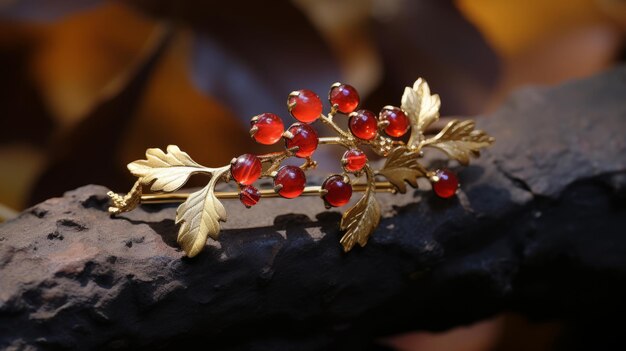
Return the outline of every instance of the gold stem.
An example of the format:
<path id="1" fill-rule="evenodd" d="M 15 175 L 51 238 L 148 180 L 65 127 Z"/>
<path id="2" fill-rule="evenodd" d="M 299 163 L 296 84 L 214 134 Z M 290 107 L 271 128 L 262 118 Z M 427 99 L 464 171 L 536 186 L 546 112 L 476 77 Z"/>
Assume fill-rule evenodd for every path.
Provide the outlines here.
<path id="1" fill-rule="evenodd" d="M 162 193 L 160 194 L 145 194 L 141 196 L 141 203 L 148 204 L 168 203 L 185 201 L 189 195 L 188 193 Z M 395 193 L 397 188 L 388 182 L 376 182 L 373 190 L 377 192 L 384 192 Z M 324 191 L 320 186 L 306 186 L 301 196 L 321 196 Z M 220 199 L 239 199 L 239 192 L 233 191 L 228 191 L 226 192 L 215 192 L 216 197 Z M 274 198 L 281 196 L 272 189 L 263 189 L 259 191 L 262 198 Z M 362 192 L 368 190 L 368 185 L 361 183 L 351 185 L 354 192 Z"/>
<path id="2" fill-rule="evenodd" d="M 328 125 L 336 131 L 343 139 L 348 140 L 352 140 L 352 136 L 337 125 L 333 120 L 333 115 L 332 113 L 327 116 L 323 114 L 320 116 L 320 120 L 324 123 Z"/>
<path id="3" fill-rule="evenodd" d="M 351 143 L 347 143 L 345 139 L 340 137 L 321 137 L 318 139 L 320 145 L 340 145 L 348 149 L 352 147 Z"/>

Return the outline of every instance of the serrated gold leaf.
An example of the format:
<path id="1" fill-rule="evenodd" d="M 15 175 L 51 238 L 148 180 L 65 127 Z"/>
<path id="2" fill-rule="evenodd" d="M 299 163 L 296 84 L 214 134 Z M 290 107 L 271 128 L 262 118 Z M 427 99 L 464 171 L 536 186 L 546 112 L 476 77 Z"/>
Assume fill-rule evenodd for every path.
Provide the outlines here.
<path id="1" fill-rule="evenodd" d="M 181 224 L 177 239 L 178 244 L 183 248 L 188 257 L 193 257 L 203 250 L 208 236 L 216 240 L 220 230 L 220 221 L 226 221 L 227 217 L 225 208 L 215 195 L 214 190 L 217 181 L 230 167 L 223 167 L 214 172 L 211 179 L 207 185 L 202 189 L 189 195 L 186 201 L 181 204 L 177 209 L 176 224 Z"/>
<path id="2" fill-rule="evenodd" d="M 481 148 L 487 147 L 493 143 L 495 139 L 482 130 L 475 130 L 475 122 L 470 120 L 461 121 L 453 120 L 444 127 L 439 134 L 430 139 L 424 141 L 423 145 L 437 148 L 441 150 L 464 165 L 467 165 L 471 156 L 477 157 Z"/>
<path id="3" fill-rule="evenodd" d="M 412 87 L 406 87 L 401 101 L 401 106 L 409 118 L 411 126 L 411 134 L 407 145 L 414 146 L 424 139 L 423 133 L 425 129 L 439 118 L 439 110 L 441 102 L 439 97 L 436 93 L 431 95 L 429 86 L 423 78 L 418 78 Z"/>
<path id="4" fill-rule="evenodd" d="M 406 186 L 405 182 L 409 183 L 412 187 L 416 188 L 418 187 L 417 178 L 425 176 L 427 171 L 424 168 L 418 161 L 418 153 L 410 151 L 405 147 L 395 147 L 388 155 L 384 167 L 380 170 L 377 173 L 385 177 L 391 183 L 395 186 L 400 193 L 406 193 Z"/>
<path id="5" fill-rule="evenodd" d="M 370 169 L 366 168 L 369 186 L 364 195 L 357 203 L 343 214 L 339 229 L 346 231 L 340 240 L 345 252 L 350 251 L 357 242 L 360 246 L 365 246 L 370 236 L 376 229 L 380 221 L 380 207 L 374 195 L 374 187 L 373 176 Z"/>
<path id="6" fill-rule="evenodd" d="M 171 192 L 177 190 L 184 185 L 192 174 L 202 172 L 210 173 L 216 169 L 205 167 L 193 161 L 189 155 L 181 150 L 175 145 L 169 145 L 167 148 L 167 154 L 158 148 L 153 148 L 146 150 L 146 160 L 138 160 L 128 164 L 128 168 L 132 174 L 140 178 L 143 185 L 151 185 L 150 190 L 157 191 Z"/>

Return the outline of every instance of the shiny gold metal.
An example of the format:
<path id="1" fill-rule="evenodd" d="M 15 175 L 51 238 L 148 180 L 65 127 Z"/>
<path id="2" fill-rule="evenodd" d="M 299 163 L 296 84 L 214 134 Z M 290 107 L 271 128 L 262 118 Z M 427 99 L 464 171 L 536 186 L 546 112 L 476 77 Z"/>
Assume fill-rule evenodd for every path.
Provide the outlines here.
<path id="1" fill-rule="evenodd" d="M 429 170 L 418 161 L 424 154 L 423 148 L 439 149 L 461 164 L 467 165 L 471 157 L 478 157 L 480 150 L 492 144 L 496 140 L 483 131 L 475 129 L 475 122 L 453 120 L 435 135 L 425 135 L 428 128 L 439 119 L 440 100 L 438 94 L 431 94 L 427 82 L 420 78 L 410 87 L 405 88 L 401 103 L 402 110 L 406 113 L 411 125 L 411 133 L 407 143 L 389 138 L 380 133 L 372 140 L 366 141 L 354 137 L 350 132 L 338 126 L 333 119 L 338 110 L 336 104 L 327 115 L 320 115 L 320 121 L 331 128 L 338 136 L 319 138 L 319 145 L 337 145 L 349 150 L 366 146 L 386 159 L 382 169 L 374 170 L 368 162 L 361 171 L 350 172 L 345 169 L 347 160 L 340 159 L 344 179 L 351 184 L 354 192 L 363 192 L 363 196 L 343 214 L 340 227 L 345 233 L 340 241 L 345 251 L 349 251 L 357 244 L 364 246 L 380 222 L 381 210 L 375 192 L 405 193 L 408 185 L 416 189 L 418 178 L 425 178 L 433 182 L 439 181 L 435 171 Z M 228 183 L 231 179 L 230 165 L 217 168 L 206 167 L 197 163 L 175 145 L 169 145 L 165 152 L 160 149 L 147 149 L 145 159 L 132 162 L 127 167 L 138 179 L 130 192 L 124 195 L 108 192 L 113 205 L 108 210 L 113 214 L 130 211 L 140 204 L 183 202 L 177 209 L 176 222 L 180 227 L 177 241 L 189 257 L 197 255 L 204 247 L 208 237 L 217 239 L 220 229 L 219 222 L 227 220 L 226 211 L 220 200 L 240 198 L 239 191 L 215 192 L 215 185 L 220 181 Z M 283 161 L 298 151 L 296 147 L 277 152 L 257 156 L 264 165 L 261 178 L 271 178 L 275 176 Z M 195 172 L 210 175 L 209 183 L 203 188 L 190 194 L 177 192 L 187 181 Z M 322 196 L 327 192 L 319 186 L 309 186 L 304 189 L 303 196 Z M 259 190 L 261 198 L 279 197 L 280 185 L 274 188 Z M 304 170 L 315 168 L 317 162 L 307 157 L 300 167 Z M 378 126 L 381 131 L 390 122 L 380 121 Z M 284 138 L 294 137 L 289 131 L 283 134 Z M 143 187 L 149 188 L 152 193 L 144 194 Z M 364 177 L 365 181 L 358 182 L 351 179 Z M 257 130 L 253 126 L 249 134 L 254 135 Z M 291 92 L 289 96 L 297 96 L 298 92 Z M 294 106 L 288 104 L 289 111 Z"/>
<path id="2" fill-rule="evenodd" d="M 190 193 L 160 193 L 158 194 L 147 194 L 141 195 L 141 204 L 157 204 L 183 202 L 188 199 Z M 397 192 L 396 186 L 389 182 L 375 182 L 373 191 L 382 193 L 384 192 L 393 193 Z M 319 186 L 306 186 L 301 196 L 320 196 L 325 191 Z M 229 191 L 217 192 L 217 191 L 213 193 L 217 199 L 239 199 L 239 191 Z M 262 198 L 280 198 L 280 195 L 273 189 L 262 189 L 259 191 Z M 358 183 L 360 184 L 352 184 L 353 192 L 364 192 L 369 188 L 369 184 Z"/>

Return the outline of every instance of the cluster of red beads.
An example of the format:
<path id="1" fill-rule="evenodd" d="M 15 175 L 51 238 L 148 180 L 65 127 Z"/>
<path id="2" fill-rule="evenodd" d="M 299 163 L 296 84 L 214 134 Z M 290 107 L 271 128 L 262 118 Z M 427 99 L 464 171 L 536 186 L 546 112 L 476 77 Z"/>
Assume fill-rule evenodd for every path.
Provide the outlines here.
<path id="1" fill-rule="evenodd" d="M 272 113 L 263 113 L 252 118 L 250 134 L 259 144 L 272 145 L 284 137 L 286 149 L 294 149 L 294 156 L 302 158 L 310 158 L 318 147 L 319 139 L 316 130 L 308 124 L 315 122 L 322 114 L 323 108 L 321 98 L 311 90 L 303 89 L 289 93 L 287 103 L 289 112 L 299 122 L 291 125 L 286 132 L 282 118 Z M 360 102 L 359 94 L 355 88 L 346 84 L 334 83 L 329 92 L 328 99 L 334 110 L 349 116 L 348 123 L 350 131 L 356 138 L 367 141 L 374 140 L 381 130 L 390 137 L 398 138 L 404 136 L 410 128 L 410 121 L 403 109 L 393 106 L 385 106 L 377 116 L 372 112 L 364 109 L 356 110 Z M 231 167 L 232 177 L 241 185 L 240 198 L 243 204 L 249 207 L 257 203 L 260 198 L 260 192 L 251 184 L 260 177 L 262 169 L 260 160 L 255 155 L 245 154 L 233 160 Z M 282 166 L 274 176 L 275 191 L 281 196 L 287 198 L 297 197 L 304 191 L 306 179 L 303 169 L 293 166 Z M 323 198 L 327 206 L 342 206 L 348 203 L 352 194 L 352 186 L 342 175 L 332 175 L 326 179 L 322 185 L 324 192 Z M 438 170 L 432 187 L 438 196 L 446 198 L 454 195 L 458 186 L 458 180 L 455 174 L 448 170 Z M 345 152 L 342 158 L 343 169 L 347 172 L 356 173 L 361 171 L 369 161 L 362 150 L 354 148 Z"/>
<path id="2" fill-rule="evenodd" d="M 247 207 L 254 205 L 260 200 L 260 193 L 258 189 L 251 185 L 260 178 L 262 170 L 262 164 L 257 156 L 250 154 L 244 154 L 231 161 L 230 173 L 234 180 L 243 186 L 240 192 L 240 201 Z"/>
<path id="3" fill-rule="evenodd" d="M 379 122 L 385 121 L 386 123 L 384 130 L 386 134 L 392 137 L 402 137 L 410 129 L 410 123 L 408 117 L 400 108 L 392 106 L 386 106 L 380 111 L 378 118 L 373 112 L 366 110 L 360 110 L 353 112 L 349 115 L 349 127 L 352 134 L 358 138 L 364 140 L 373 140 L 378 134 Z"/>

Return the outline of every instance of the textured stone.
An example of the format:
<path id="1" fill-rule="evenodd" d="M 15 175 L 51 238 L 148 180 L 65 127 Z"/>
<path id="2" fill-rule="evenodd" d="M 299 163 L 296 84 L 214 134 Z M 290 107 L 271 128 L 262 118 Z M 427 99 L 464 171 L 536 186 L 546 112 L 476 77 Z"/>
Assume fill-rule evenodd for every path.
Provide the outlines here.
<path id="1" fill-rule="evenodd" d="M 0 226 L 0 347 L 73 348 L 160 348 L 174 345 L 183 347 L 199 341 L 211 349 L 365 349 L 378 337 L 413 329 L 439 330 L 475 321 L 504 310 L 514 310 L 539 319 L 603 320 L 626 313 L 626 204 L 626 103 L 626 68 L 622 67 L 592 78 L 553 88 L 529 88 L 514 95 L 496 114 L 479 120 L 479 126 L 497 138 L 496 144 L 470 166 L 458 171 L 463 190 L 457 198 L 441 200 L 427 188 L 403 195 L 378 194 L 384 218 L 367 246 L 344 254 L 338 241 L 340 211 L 325 211 L 320 198 L 262 199 L 262 204 L 245 211 L 239 201 L 224 201 L 229 217 L 218 242 L 210 240 L 204 252 L 194 259 L 185 258 L 176 244 L 175 206 L 149 205 L 112 219 L 107 213 L 106 187 L 89 185 L 30 208 L 15 219 Z"/>

